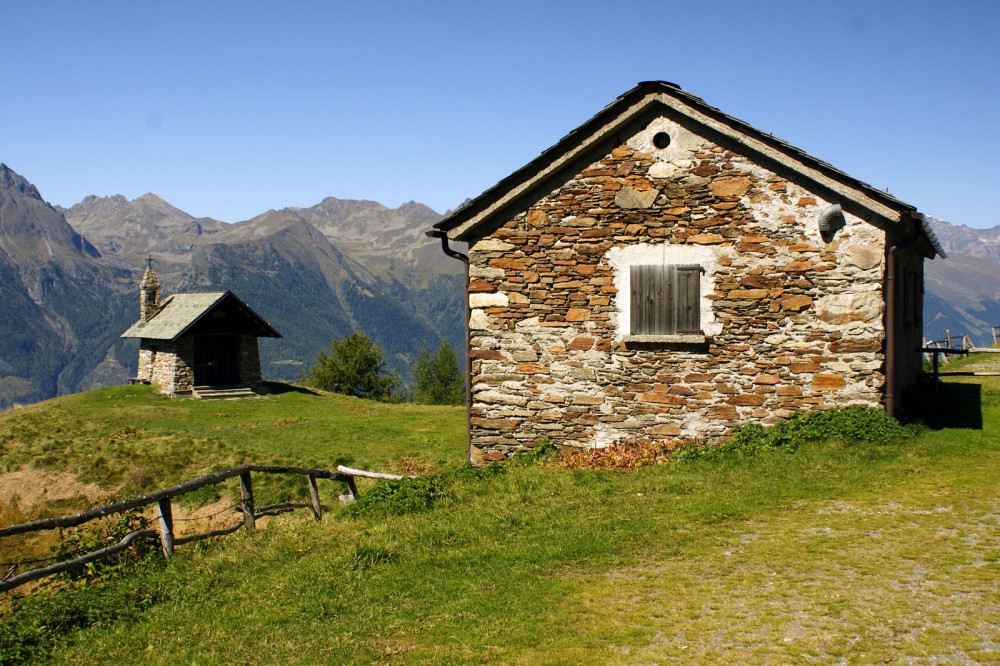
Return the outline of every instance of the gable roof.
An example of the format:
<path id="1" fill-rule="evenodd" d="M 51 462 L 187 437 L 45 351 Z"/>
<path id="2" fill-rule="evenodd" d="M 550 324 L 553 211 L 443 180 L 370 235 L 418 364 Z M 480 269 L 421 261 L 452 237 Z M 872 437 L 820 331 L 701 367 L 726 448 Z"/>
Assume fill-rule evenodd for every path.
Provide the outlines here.
<path id="1" fill-rule="evenodd" d="M 465 240 L 479 227 L 533 202 L 551 190 L 553 182 L 576 166 L 607 152 L 623 140 L 618 134 L 623 130 L 663 114 L 698 127 L 696 133 L 734 142 L 743 150 L 777 171 L 793 172 L 812 183 L 815 188 L 828 194 L 829 199 L 842 204 L 844 209 L 877 226 L 894 225 L 908 218 L 918 220 L 922 217 L 915 207 L 856 179 L 795 147 L 717 109 L 673 83 L 661 81 L 641 82 L 526 165 L 439 221 L 434 227 L 452 240 Z M 930 237 L 935 248 L 939 247 L 931 231 Z"/>
<path id="2" fill-rule="evenodd" d="M 174 341 L 180 337 L 224 302 L 229 299 L 243 315 L 250 319 L 256 330 L 253 334 L 259 337 L 281 338 L 280 334 L 232 292 L 187 293 L 173 294 L 164 301 L 159 310 L 148 322 L 138 321 L 119 337 L 126 338 L 137 338 Z"/>

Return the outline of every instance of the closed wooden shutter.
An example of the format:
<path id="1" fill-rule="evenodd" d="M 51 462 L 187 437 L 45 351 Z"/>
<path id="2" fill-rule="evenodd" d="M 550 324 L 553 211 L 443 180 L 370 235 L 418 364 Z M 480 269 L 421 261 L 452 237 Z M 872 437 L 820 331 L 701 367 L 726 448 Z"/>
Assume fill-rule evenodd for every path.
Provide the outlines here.
<path id="1" fill-rule="evenodd" d="M 668 335 L 700 332 L 700 276 L 703 269 L 698 265 L 634 265 L 630 267 L 630 335 Z"/>
<path id="2" fill-rule="evenodd" d="M 676 323 L 675 332 L 679 334 L 701 333 L 700 318 L 700 279 L 702 271 L 700 265 L 684 265 L 676 267 L 676 306 L 675 319 Z"/>

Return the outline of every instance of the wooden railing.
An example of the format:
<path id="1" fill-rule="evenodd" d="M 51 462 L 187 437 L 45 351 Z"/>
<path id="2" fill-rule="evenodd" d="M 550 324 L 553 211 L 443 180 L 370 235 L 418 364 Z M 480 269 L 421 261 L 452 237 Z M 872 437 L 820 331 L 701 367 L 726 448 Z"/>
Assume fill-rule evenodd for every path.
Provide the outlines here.
<path id="1" fill-rule="evenodd" d="M 158 529 L 139 529 L 128 534 L 118 543 L 45 567 L 34 569 L 15 575 L 20 565 L 15 563 L 0 580 L 0 592 L 12 589 L 28 582 L 59 573 L 80 568 L 89 563 L 125 550 L 135 541 L 141 539 L 158 539 L 164 556 L 170 559 L 176 546 L 200 540 L 232 533 L 242 528 L 254 529 L 258 518 L 301 508 L 310 508 L 316 520 L 321 520 L 323 508 L 320 501 L 317 479 L 328 479 L 346 484 L 349 493 L 342 498 L 346 501 L 357 500 L 358 493 L 354 478 L 401 479 L 401 475 L 372 472 L 339 466 L 336 471 L 328 469 L 288 466 L 247 464 L 217 471 L 167 489 L 91 509 L 74 515 L 51 518 L 0 528 L 0 538 L 45 530 L 78 526 L 93 520 L 155 504 L 158 508 Z M 242 519 L 230 527 L 182 537 L 175 537 L 172 499 L 204 487 L 221 483 L 233 477 L 239 477 L 241 500 L 231 508 L 239 507 L 243 515 Z M 303 475 L 307 477 L 311 502 L 285 502 L 256 507 L 251 473 Z"/>

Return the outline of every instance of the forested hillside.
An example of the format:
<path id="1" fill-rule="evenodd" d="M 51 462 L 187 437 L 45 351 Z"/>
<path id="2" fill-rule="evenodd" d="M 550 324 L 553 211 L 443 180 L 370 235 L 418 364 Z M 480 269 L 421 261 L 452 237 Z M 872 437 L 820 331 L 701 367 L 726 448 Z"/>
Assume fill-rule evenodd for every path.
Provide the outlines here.
<path id="1" fill-rule="evenodd" d="M 359 330 L 384 347 L 388 361 L 404 376 L 423 345 L 436 349 L 442 338 L 464 353 L 461 264 L 442 255 L 438 243 L 422 235 L 440 216 L 426 207 L 412 202 L 393 210 L 371 201 L 346 201 L 329 198 L 314 207 L 273 211 L 232 226 L 209 218 L 194 218 L 150 193 L 131 201 L 121 196 L 88 197 L 68 210 L 51 206 L 28 180 L 4 166 L 0 167 L 0 296 L 4 304 L 4 317 L 0 318 L 0 409 L 86 389 L 124 383 L 135 371 L 137 345 L 118 337 L 138 317 L 138 283 L 147 257 L 152 256 L 166 295 L 183 291 L 232 290 L 284 334 L 282 339 L 261 341 L 264 378 L 296 380 L 333 340 Z"/>

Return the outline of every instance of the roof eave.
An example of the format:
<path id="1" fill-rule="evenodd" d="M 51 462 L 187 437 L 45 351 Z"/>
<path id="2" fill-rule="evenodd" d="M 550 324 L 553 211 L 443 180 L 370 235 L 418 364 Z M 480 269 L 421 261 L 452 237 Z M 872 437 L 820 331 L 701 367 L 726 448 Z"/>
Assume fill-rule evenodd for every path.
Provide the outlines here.
<path id="1" fill-rule="evenodd" d="M 693 95 L 665 82 L 643 83 L 624 94 L 529 163 L 434 225 L 436 229 L 445 231 L 451 240 L 467 240 L 477 228 L 505 212 L 511 204 L 537 194 L 533 189 L 543 184 L 563 167 L 613 135 L 616 131 L 645 114 L 653 115 L 662 105 L 778 164 L 793 171 L 838 196 L 853 201 L 852 212 L 876 226 L 897 225 L 917 209 L 850 176 L 800 150 L 712 107 Z"/>

